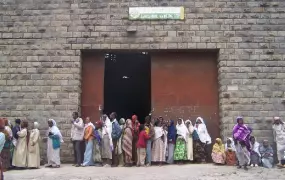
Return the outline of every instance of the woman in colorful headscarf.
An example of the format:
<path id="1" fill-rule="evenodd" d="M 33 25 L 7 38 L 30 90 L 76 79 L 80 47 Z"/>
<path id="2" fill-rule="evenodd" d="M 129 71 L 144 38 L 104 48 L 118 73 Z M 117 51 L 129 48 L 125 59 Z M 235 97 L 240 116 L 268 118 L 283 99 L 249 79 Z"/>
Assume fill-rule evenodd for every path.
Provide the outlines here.
<path id="1" fill-rule="evenodd" d="M 219 164 L 225 164 L 226 159 L 225 148 L 223 144 L 221 139 L 220 138 L 216 138 L 216 141 L 213 147 L 212 152 L 212 159 L 214 163 Z"/>
<path id="2" fill-rule="evenodd" d="M 3 174 L 2 159 L 2 152 L 6 139 L 5 132 L 4 134 L 5 128 L 5 124 L 4 119 L 0 118 L 0 155 L 1 153 L 0 162 L 0 180 L 3 180 L 4 179 Z"/>
<path id="3" fill-rule="evenodd" d="M 176 139 L 176 128 L 174 124 L 174 120 L 170 120 L 168 127 L 168 155 L 167 163 L 169 164 L 173 164 L 174 160 L 174 151 Z"/>
<path id="4" fill-rule="evenodd" d="M 47 167 L 55 168 L 59 168 L 61 163 L 60 160 L 60 147 L 62 142 L 63 144 L 63 138 L 61 133 L 56 124 L 55 120 L 51 119 L 49 119 L 48 122 L 49 129 L 47 135 L 48 136 L 47 141 L 47 156 L 48 162 L 46 166 Z"/>
<path id="5" fill-rule="evenodd" d="M 189 133 L 188 136 L 187 145 L 186 143 L 187 149 L 187 160 L 193 161 L 194 157 L 193 159 L 193 139 L 192 135 L 194 131 L 194 128 L 191 121 L 190 120 L 186 120 L 185 123 Z"/>
<path id="6" fill-rule="evenodd" d="M 3 169 L 4 173 L 9 167 L 10 169 L 11 163 L 11 150 L 13 135 L 12 131 L 9 125 L 9 122 L 7 118 L 3 118 L 4 124 L 5 124 L 5 128 L 4 128 L 3 132 L 5 135 L 5 143 L 1 154 L 2 160 Z"/>
<path id="7" fill-rule="evenodd" d="M 28 146 L 28 167 L 31 168 L 39 168 L 40 166 L 40 149 L 39 144 L 40 138 L 39 125 L 36 121 L 35 123 L 34 121 L 33 128 L 31 131 Z"/>
<path id="8" fill-rule="evenodd" d="M 252 167 L 258 167 L 258 166 L 260 163 L 260 158 L 261 156 L 259 151 L 259 147 L 260 145 L 256 140 L 254 136 L 251 136 L 250 139 L 251 146 L 250 157 L 250 162 Z"/>
<path id="9" fill-rule="evenodd" d="M 154 136 L 152 151 L 152 161 L 155 162 L 159 163 L 161 166 L 164 161 L 165 163 L 165 150 L 166 152 L 165 143 L 165 137 L 166 135 L 163 129 L 163 127 L 161 127 L 161 125 L 160 121 L 156 121 L 155 123 L 154 132 L 155 133 Z"/>
<path id="10" fill-rule="evenodd" d="M 236 159 L 236 153 L 235 153 L 236 151 L 234 142 L 232 138 L 227 138 L 227 140 L 225 146 L 226 160 L 226 164 L 229 166 L 233 166 L 237 164 Z"/>
<path id="11" fill-rule="evenodd" d="M 27 155 L 28 151 L 27 142 L 29 141 L 27 141 L 29 137 L 28 136 L 28 129 L 27 131 L 28 126 L 28 122 L 25 120 L 21 122 L 21 129 L 18 133 L 17 131 L 18 139 L 17 144 L 13 153 L 13 158 L 12 165 L 19 168 L 26 168 L 27 166 Z"/>
<path id="12" fill-rule="evenodd" d="M 194 144 L 194 154 L 195 158 L 194 159 L 198 162 L 206 163 L 206 157 L 207 159 L 208 154 L 206 149 L 207 145 L 211 144 L 211 138 L 207 130 L 207 128 L 205 124 L 203 119 L 200 117 L 198 117 L 194 126 L 195 134 L 195 139 L 193 134 Z"/>
<path id="13" fill-rule="evenodd" d="M 186 145 L 188 140 L 189 132 L 187 128 L 184 123 L 183 119 L 179 118 L 177 122 L 176 128 L 177 132 L 177 136 L 175 149 L 174 154 L 174 160 L 176 161 L 180 161 L 182 163 L 181 161 L 185 160 L 187 160 L 187 149 Z"/>
<path id="14" fill-rule="evenodd" d="M 125 162 L 125 166 L 129 167 L 132 166 L 132 151 L 133 145 L 132 147 L 133 140 L 133 136 L 132 131 L 133 133 L 132 125 L 132 121 L 129 119 L 127 119 L 126 123 L 126 127 L 123 132 L 122 146 L 123 152 L 124 150 Z"/>
<path id="15" fill-rule="evenodd" d="M 236 148 L 236 153 L 239 163 L 238 168 L 240 168 L 243 166 L 245 170 L 248 170 L 247 165 L 249 164 L 250 160 L 250 146 L 251 148 L 250 141 L 250 137 L 252 130 L 244 124 L 243 119 L 242 117 L 237 117 L 237 123 L 234 127 L 233 130 L 233 137 L 235 142 Z"/>
<path id="16" fill-rule="evenodd" d="M 132 159 L 135 164 L 137 161 L 137 150 L 136 145 L 138 140 L 139 130 L 140 124 L 138 120 L 138 117 L 135 115 L 133 115 L 132 118 L 132 130 L 133 135 L 132 150 Z"/>

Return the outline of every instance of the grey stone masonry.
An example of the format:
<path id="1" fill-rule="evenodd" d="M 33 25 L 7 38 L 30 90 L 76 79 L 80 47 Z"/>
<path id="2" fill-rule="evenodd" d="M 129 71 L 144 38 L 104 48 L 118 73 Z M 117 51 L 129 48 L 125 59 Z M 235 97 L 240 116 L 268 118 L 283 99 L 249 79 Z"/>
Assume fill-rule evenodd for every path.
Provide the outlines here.
<path id="1" fill-rule="evenodd" d="M 15 118 L 26 118 L 32 122 L 36 120 L 41 124 L 42 136 L 47 126 L 46 119 L 51 118 L 56 119 L 65 141 L 61 151 L 63 161 L 70 161 L 72 156 L 71 146 L 69 142 L 71 113 L 78 110 L 80 105 L 81 81 L 81 49 L 219 49 L 218 67 L 219 77 L 219 101 L 221 128 L 221 137 L 231 136 L 231 130 L 235 122 L 235 117 L 239 115 L 244 116 L 246 122 L 254 129 L 254 133 L 259 139 L 266 138 L 272 140 L 271 121 L 273 116 L 280 116 L 285 119 L 285 60 L 285 0 L 279 0 L 138 0 L 0 0 L 0 117 L 8 117 L 11 121 Z M 185 21 L 168 20 L 160 21 L 128 21 L 128 9 L 131 6 L 185 6 Z M 130 37 L 127 32 L 128 29 L 137 29 L 136 33 Z"/>

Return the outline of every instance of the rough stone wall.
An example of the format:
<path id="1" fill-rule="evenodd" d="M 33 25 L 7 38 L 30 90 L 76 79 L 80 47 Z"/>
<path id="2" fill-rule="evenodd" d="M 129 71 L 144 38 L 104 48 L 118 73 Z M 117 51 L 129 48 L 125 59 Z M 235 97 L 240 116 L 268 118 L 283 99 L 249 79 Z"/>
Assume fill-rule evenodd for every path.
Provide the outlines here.
<path id="1" fill-rule="evenodd" d="M 69 120 L 73 111 L 77 111 L 80 107 L 81 49 L 219 49 L 218 70 L 219 74 L 220 94 L 221 135 L 225 136 L 229 135 L 237 115 L 242 115 L 254 130 L 254 134 L 260 137 L 272 138 L 270 124 L 273 115 L 284 117 L 285 113 L 284 105 L 285 55 L 285 1 L 281 0 L 164 0 L 157 1 L 151 0 L 8 0 L 0 0 L 0 110 L 1 116 L 8 117 L 11 121 L 16 117 L 39 121 L 43 129 L 47 128 L 46 122 L 47 118 L 54 118 L 66 139 L 61 151 L 63 160 L 67 161 L 71 159 L 71 145 L 69 141 L 70 127 Z M 128 6 L 185 6 L 186 21 L 128 21 Z M 136 33 L 131 35 L 126 32 L 128 28 L 137 29 Z"/>

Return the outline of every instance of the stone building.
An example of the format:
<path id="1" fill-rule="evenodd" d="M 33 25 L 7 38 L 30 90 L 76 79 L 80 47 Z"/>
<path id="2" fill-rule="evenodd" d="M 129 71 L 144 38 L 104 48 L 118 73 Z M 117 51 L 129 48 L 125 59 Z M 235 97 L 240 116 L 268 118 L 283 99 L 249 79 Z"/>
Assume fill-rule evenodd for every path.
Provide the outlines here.
<path id="1" fill-rule="evenodd" d="M 0 112 L 2 117 L 7 117 L 11 120 L 17 117 L 26 118 L 31 122 L 36 120 L 41 124 L 43 132 L 46 127 L 46 119 L 54 118 L 66 139 L 61 151 L 63 160 L 69 161 L 72 156 L 71 145 L 69 141 L 71 112 L 80 111 L 83 117 L 90 116 L 94 121 L 99 119 L 99 106 L 104 108 L 104 112 L 117 111 L 125 115 L 137 112 L 141 117 L 153 109 L 155 116 L 161 115 L 168 119 L 174 119 L 178 117 L 191 118 L 192 123 L 198 115 L 204 117 L 213 138 L 220 136 L 229 137 L 237 115 L 241 115 L 254 130 L 259 139 L 266 138 L 272 140 L 271 131 L 271 120 L 273 116 L 285 116 L 284 82 L 285 78 L 285 1 L 280 0 L 120 0 L 1 0 L 0 6 Z M 161 7 L 159 6 L 184 7 L 185 18 L 178 20 L 129 20 L 129 7 Z M 130 112 L 124 107 L 132 107 Z"/>

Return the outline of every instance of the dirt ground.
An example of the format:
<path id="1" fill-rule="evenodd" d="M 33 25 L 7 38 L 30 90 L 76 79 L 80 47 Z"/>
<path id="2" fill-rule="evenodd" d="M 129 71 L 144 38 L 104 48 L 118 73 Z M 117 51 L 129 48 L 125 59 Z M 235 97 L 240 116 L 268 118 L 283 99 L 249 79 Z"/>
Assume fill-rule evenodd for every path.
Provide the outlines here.
<path id="1" fill-rule="evenodd" d="M 192 165 L 178 165 L 143 167 L 132 167 L 128 168 L 122 167 L 113 168 L 93 167 L 82 167 L 76 168 L 69 165 L 62 165 L 62 167 L 58 169 L 50 169 L 42 167 L 36 170 L 16 170 L 5 172 L 4 177 L 5 180 L 256 180 L 285 180 L 285 169 L 267 169 L 259 167 L 252 167 L 247 171 L 239 169 L 239 171 L 236 167 L 218 166 L 210 164 L 194 164 Z"/>

